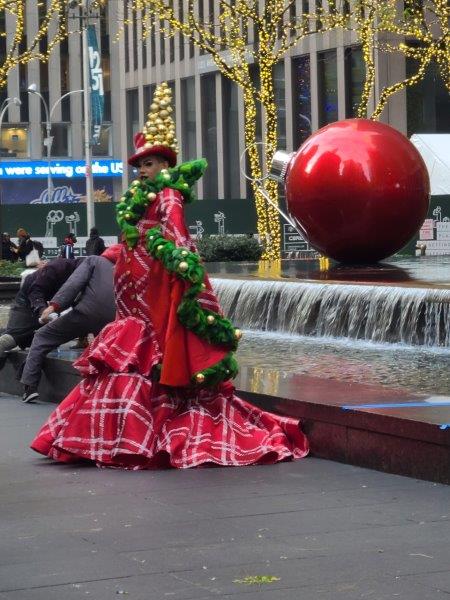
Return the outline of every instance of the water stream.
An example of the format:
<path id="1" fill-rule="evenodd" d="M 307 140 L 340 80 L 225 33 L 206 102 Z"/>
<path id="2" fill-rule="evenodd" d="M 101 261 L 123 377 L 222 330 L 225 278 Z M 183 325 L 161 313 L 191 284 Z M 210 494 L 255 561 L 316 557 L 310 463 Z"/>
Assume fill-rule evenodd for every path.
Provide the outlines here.
<path id="1" fill-rule="evenodd" d="M 399 343 L 411 346 L 450 347 L 450 290 L 412 287 L 295 282 L 214 278 L 212 284 L 218 295 L 225 314 L 238 326 L 244 329 L 282 332 L 287 334 L 324 338 L 348 339 L 387 343 Z"/>

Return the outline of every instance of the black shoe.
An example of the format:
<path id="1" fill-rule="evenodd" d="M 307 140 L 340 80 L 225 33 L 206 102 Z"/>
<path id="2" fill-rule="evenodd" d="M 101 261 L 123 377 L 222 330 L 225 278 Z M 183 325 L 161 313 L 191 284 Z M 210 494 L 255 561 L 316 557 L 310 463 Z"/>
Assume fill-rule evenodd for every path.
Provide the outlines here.
<path id="1" fill-rule="evenodd" d="M 25 390 L 22 397 L 22 402 L 25 403 L 29 403 L 33 402 L 38 399 L 39 399 L 39 395 L 37 389 L 37 388 L 30 386 L 25 385 Z"/>

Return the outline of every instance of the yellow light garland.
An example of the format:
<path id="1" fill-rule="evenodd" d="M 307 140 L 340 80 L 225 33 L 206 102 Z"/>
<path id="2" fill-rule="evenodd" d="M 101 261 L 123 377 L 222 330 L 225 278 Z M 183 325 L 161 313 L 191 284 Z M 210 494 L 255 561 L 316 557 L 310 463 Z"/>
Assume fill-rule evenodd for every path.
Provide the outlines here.
<path id="1" fill-rule="evenodd" d="M 167 37 L 179 33 L 212 57 L 220 72 L 242 88 L 244 101 L 245 140 L 255 199 L 258 232 L 263 242 L 268 241 L 263 258 L 278 259 L 280 255 L 281 229 L 278 211 L 266 202 L 258 187 L 263 172 L 269 165 L 277 144 L 277 113 L 275 101 L 273 73 L 276 63 L 303 38 L 317 32 L 314 27 L 320 26 L 320 33 L 341 29 L 355 32 L 361 44 L 366 68 L 366 79 L 358 112 L 358 116 L 365 116 L 375 85 L 375 51 L 398 52 L 419 62 L 416 73 L 405 79 L 383 88 L 371 118 L 378 118 L 391 95 L 404 88 L 415 84 L 423 78 L 431 62 L 435 61 L 450 93 L 450 7 L 447 0 L 425 0 L 420 4 L 406 0 L 404 10 L 400 10 L 398 0 L 354 0 L 346 10 L 338 11 L 334 1 L 329 1 L 327 10 L 321 7 L 314 13 L 303 14 L 294 21 L 289 20 L 290 12 L 295 0 L 219 0 L 219 12 L 218 23 L 199 20 L 196 0 L 179 0 L 187 3 L 188 11 L 181 11 L 185 18 L 179 18 L 170 0 L 129 0 L 128 6 L 143 22 L 143 36 L 150 35 L 157 21 L 162 24 L 159 31 Z M 46 62 L 53 47 L 68 35 L 67 6 L 65 0 L 51 0 L 37 34 L 25 50 L 19 53 L 19 47 L 26 38 L 25 25 L 25 0 L 0 0 L 0 10 L 15 17 L 16 29 L 4 62 L 0 67 L 0 88 L 6 84 L 8 73 L 17 65 L 27 63 L 34 59 Z M 262 159 L 255 144 L 256 140 L 257 103 L 260 103 L 265 121 Z M 39 40 L 48 35 L 50 23 L 56 22 L 57 27 L 45 53 L 39 51 Z M 261 185 L 274 203 L 278 202 L 277 187 L 274 182 L 264 181 Z M 259 86 L 252 80 L 249 63 L 253 61 L 259 69 Z M 257 33 L 258 44 L 248 45 L 247 32 L 252 29 Z M 92 5 L 98 9 L 107 3 L 103 0 L 96 0 Z M 122 24 L 127 27 L 132 21 L 128 18 Z M 390 42 L 383 41 L 387 35 Z"/>

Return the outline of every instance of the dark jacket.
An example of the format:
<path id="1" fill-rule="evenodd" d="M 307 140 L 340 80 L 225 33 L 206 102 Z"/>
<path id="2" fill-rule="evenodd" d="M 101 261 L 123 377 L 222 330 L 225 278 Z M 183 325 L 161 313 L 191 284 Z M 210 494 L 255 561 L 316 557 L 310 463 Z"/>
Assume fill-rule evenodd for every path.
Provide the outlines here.
<path id="1" fill-rule="evenodd" d="M 91 318 L 93 317 L 105 324 L 114 320 L 116 310 L 114 292 L 113 274 L 114 266 L 107 258 L 96 256 L 91 256 L 82 260 L 81 264 L 52 298 L 51 303 L 59 313 L 75 304 L 75 310 Z"/>
<path id="2" fill-rule="evenodd" d="M 29 304 L 34 313 L 40 315 L 47 306 L 47 303 L 72 274 L 75 269 L 81 264 L 83 259 L 77 259 L 73 260 L 61 258 L 57 258 L 47 263 L 43 268 L 37 270 L 26 277 L 19 293 L 27 298 Z"/>
<path id="3" fill-rule="evenodd" d="M 2 257 L 1 255 L 2 260 L 11 261 L 13 262 L 17 260 L 17 255 L 13 250 L 13 249 L 18 247 L 11 241 L 6 241 L 4 238 L 2 241 Z"/>
<path id="4" fill-rule="evenodd" d="M 86 243 L 86 253 L 88 256 L 95 255 L 100 256 L 104 251 L 106 247 L 103 239 L 97 234 L 91 234 L 89 238 Z"/>
<path id="5" fill-rule="evenodd" d="M 25 238 L 20 238 L 18 246 L 18 251 L 17 255 L 21 260 L 25 260 L 26 256 L 34 249 L 33 243 L 29 235 Z"/>
<path id="6" fill-rule="evenodd" d="M 74 249 L 74 245 L 72 241 L 66 238 L 63 244 L 61 245 L 60 250 L 60 257 L 62 257 L 66 259 L 74 259 L 75 257 Z"/>

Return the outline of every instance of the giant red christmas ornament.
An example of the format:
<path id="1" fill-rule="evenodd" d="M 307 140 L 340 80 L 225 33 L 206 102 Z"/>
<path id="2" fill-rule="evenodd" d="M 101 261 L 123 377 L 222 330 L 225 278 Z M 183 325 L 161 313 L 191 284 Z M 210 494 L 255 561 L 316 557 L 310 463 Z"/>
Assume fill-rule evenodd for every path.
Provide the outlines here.
<path id="1" fill-rule="evenodd" d="M 311 136 L 288 161 L 285 176 L 286 198 L 289 211 L 300 223 L 311 245 L 325 256 L 347 263 L 376 262 L 391 255 L 403 247 L 419 229 L 428 212 L 430 190 L 428 173 L 420 154 L 407 138 L 388 125 L 364 119 L 350 119 L 328 125 Z"/>

